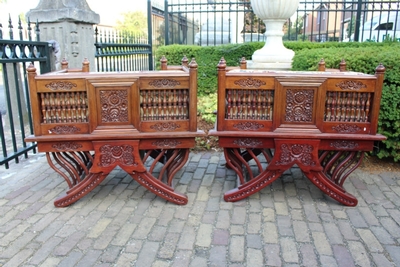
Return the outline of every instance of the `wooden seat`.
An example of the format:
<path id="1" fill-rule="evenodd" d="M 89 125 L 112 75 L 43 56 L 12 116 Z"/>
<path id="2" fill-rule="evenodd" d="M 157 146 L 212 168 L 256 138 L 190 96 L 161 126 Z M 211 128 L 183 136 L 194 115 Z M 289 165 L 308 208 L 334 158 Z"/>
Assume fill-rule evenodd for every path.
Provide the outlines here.
<path id="1" fill-rule="evenodd" d="M 235 171 L 239 179 L 237 187 L 225 193 L 224 197 L 225 201 L 239 201 L 259 191 L 269 185 L 295 164 L 301 169 L 308 179 L 330 197 L 347 206 L 357 206 L 357 199 L 345 190 L 344 183 L 347 178 L 360 164 L 366 151 L 372 151 L 375 141 L 384 140 L 384 136 L 377 134 L 378 119 L 385 68 L 381 65 L 377 66 L 375 75 L 351 72 L 324 71 L 324 63 L 320 61 L 320 71 L 294 71 L 246 70 L 246 63 L 242 60 L 240 69 L 228 68 L 223 57 L 218 65 L 218 107 L 216 128 L 208 134 L 219 138 L 219 146 L 223 148 L 228 167 Z"/>
<path id="2" fill-rule="evenodd" d="M 174 191 L 173 186 L 174 176 L 188 160 L 189 149 L 195 146 L 195 138 L 205 134 L 197 129 L 197 64 L 194 59 L 189 64 L 185 56 L 181 66 L 167 66 L 167 60 L 162 57 L 162 71 L 150 71 L 105 73 L 89 72 L 89 62 L 84 61 L 81 69 L 69 69 L 67 62 L 63 62 L 61 71 L 38 75 L 33 65 L 28 68 L 29 85 L 34 125 L 34 135 L 26 138 L 26 142 L 37 142 L 38 150 L 46 153 L 49 165 L 64 178 L 70 188 L 65 195 L 55 201 L 55 206 L 60 207 L 68 206 L 86 195 L 102 182 L 115 167 L 119 166 L 141 185 L 157 195 L 171 202 L 182 205 L 188 202 L 187 196 Z"/>

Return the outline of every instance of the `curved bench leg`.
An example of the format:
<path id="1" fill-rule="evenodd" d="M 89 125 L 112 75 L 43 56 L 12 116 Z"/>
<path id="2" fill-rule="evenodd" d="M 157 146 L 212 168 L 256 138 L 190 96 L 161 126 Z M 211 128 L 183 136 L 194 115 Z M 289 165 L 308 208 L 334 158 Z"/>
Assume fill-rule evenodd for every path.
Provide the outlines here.
<path id="1" fill-rule="evenodd" d="M 57 207 L 66 207 L 74 203 L 85 196 L 95 188 L 105 179 L 108 174 L 100 173 L 90 173 L 83 181 L 79 183 L 70 190 L 69 190 L 65 196 L 61 197 L 54 201 L 54 205 Z"/>
<path id="2" fill-rule="evenodd" d="M 150 191 L 159 196 L 173 203 L 180 205 L 184 205 L 188 203 L 188 199 L 187 196 L 177 192 L 175 192 L 173 188 L 156 179 L 153 175 L 146 171 L 142 173 L 136 172 L 128 174 L 139 183 Z"/>

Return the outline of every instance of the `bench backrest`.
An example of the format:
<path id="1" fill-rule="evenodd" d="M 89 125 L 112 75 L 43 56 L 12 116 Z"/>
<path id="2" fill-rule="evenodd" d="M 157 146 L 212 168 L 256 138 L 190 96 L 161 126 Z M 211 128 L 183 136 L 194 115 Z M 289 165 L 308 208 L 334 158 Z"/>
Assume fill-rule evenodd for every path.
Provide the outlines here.
<path id="1" fill-rule="evenodd" d="M 326 66 L 321 66 L 320 71 L 274 71 L 246 69 L 246 63 L 243 59 L 239 68 L 228 68 L 223 57 L 218 65 L 218 108 L 217 131 L 241 131 L 245 130 L 256 131 L 283 132 L 290 133 L 295 131 L 309 134 L 332 133 L 366 134 L 375 135 L 377 131 L 377 127 L 385 68 L 381 65 L 377 66 L 375 75 L 345 71 L 345 64 L 341 67 L 342 71 L 324 71 Z"/>
<path id="2" fill-rule="evenodd" d="M 81 69 L 69 69 L 66 62 L 62 61 L 62 70 L 41 75 L 37 75 L 33 64 L 28 69 L 29 84 L 35 136 L 48 135 L 105 133 L 109 134 L 154 132 L 197 131 L 197 65 L 194 59 L 189 64 L 185 56 L 181 66 L 168 66 L 164 56 L 161 63 L 162 71 L 116 72 L 103 73 L 95 72 L 89 72 L 89 63 L 85 60 Z"/>

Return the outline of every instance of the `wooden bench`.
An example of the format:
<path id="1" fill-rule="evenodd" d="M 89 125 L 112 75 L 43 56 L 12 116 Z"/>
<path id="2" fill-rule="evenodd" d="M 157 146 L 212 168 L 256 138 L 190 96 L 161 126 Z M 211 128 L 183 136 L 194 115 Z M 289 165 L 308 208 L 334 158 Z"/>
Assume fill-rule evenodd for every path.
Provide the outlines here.
<path id="1" fill-rule="evenodd" d="M 188 197 L 173 190 L 173 178 L 186 162 L 189 155 L 189 149 L 195 146 L 195 138 L 205 134 L 197 129 L 197 64 L 193 59 L 189 65 L 186 56 L 182 61 L 182 66 L 167 66 L 167 61 L 163 56 L 160 71 L 104 73 L 89 72 L 89 63 L 85 60 L 81 69 L 68 69 L 68 64 L 64 61 L 62 70 L 38 76 L 33 65 L 28 68 L 30 95 L 34 125 L 34 135 L 26 138 L 26 142 L 37 142 L 38 150 L 46 153 L 49 165 L 64 178 L 70 189 L 53 203 L 58 207 L 65 207 L 85 196 L 104 180 L 107 175 L 117 166 L 124 170 L 141 185 L 157 195 L 171 202 L 182 205 L 187 203 Z"/>
<path id="2" fill-rule="evenodd" d="M 357 206 L 357 199 L 345 190 L 343 185 L 348 175 L 360 165 L 365 151 L 372 151 L 375 141 L 384 140 L 384 136 L 376 133 L 385 68 L 381 65 L 377 66 L 375 75 L 343 71 L 346 63 L 341 64 L 342 71 L 325 71 L 325 64 L 321 60 L 318 71 L 268 71 L 246 69 L 246 61 L 242 60 L 240 69 L 227 68 L 224 58 L 218 63 L 218 107 L 216 128 L 208 134 L 219 137 L 219 146 L 223 148 L 228 167 L 234 170 L 238 177 L 238 186 L 224 194 L 225 201 L 239 201 L 261 190 L 282 175 L 284 171 L 297 164 L 308 179 L 330 197 L 347 206 Z"/>

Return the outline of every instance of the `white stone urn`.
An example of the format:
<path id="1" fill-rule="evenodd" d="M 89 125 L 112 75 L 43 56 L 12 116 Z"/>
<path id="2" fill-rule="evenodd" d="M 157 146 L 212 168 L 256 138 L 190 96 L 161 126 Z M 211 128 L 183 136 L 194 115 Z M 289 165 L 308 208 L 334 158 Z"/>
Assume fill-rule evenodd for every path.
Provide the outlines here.
<path id="1" fill-rule="evenodd" d="M 299 0 L 251 0 L 252 9 L 257 16 L 265 22 L 266 30 L 265 34 L 266 38 L 266 42 L 264 47 L 254 52 L 252 56 L 252 62 L 249 62 L 248 67 L 255 69 L 291 69 L 291 65 L 294 54 L 294 52 L 284 47 L 282 42 L 283 30 L 283 25 L 296 11 L 299 4 Z"/>

